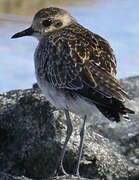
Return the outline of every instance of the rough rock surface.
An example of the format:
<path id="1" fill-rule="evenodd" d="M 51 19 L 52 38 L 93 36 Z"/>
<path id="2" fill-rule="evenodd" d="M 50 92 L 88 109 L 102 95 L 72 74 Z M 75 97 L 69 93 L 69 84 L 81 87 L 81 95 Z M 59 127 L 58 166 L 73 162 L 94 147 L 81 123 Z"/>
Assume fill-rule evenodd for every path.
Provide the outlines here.
<path id="1" fill-rule="evenodd" d="M 34 180 L 29 178 L 28 178 L 24 176 L 19 176 L 21 177 L 12 175 L 6 173 L 0 172 L 0 180 Z"/>
<path id="2" fill-rule="evenodd" d="M 96 121 L 92 124 L 89 122 L 85 139 L 85 141 L 82 160 L 80 168 L 80 175 L 85 178 L 65 177 L 61 177 L 61 176 L 53 178 L 51 177 L 55 168 L 56 163 L 60 154 L 65 137 L 66 131 L 65 119 L 63 115 L 63 112 L 56 109 L 45 99 L 38 88 L 34 88 L 25 90 L 19 90 L 11 91 L 6 93 L 0 94 L 0 172 L 0 180 L 12 180 L 19 179 L 23 180 L 36 179 L 67 179 L 72 180 L 76 179 L 84 180 L 88 178 L 97 180 L 102 179 L 114 180 L 117 179 L 133 179 L 131 180 L 139 179 L 139 76 L 121 80 L 121 84 L 129 93 L 132 98 L 131 102 L 126 105 L 136 111 L 136 114 L 132 116 L 130 121 L 124 121 L 120 123 L 114 123 L 107 120 L 100 114 L 94 117 Z M 68 147 L 64 161 L 64 166 L 68 173 L 73 173 L 76 165 L 78 152 L 79 140 L 79 133 L 80 125 L 82 122 L 78 116 L 71 114 L 71 116 L 74 126 L 74 131 L 70 141 Z"/>

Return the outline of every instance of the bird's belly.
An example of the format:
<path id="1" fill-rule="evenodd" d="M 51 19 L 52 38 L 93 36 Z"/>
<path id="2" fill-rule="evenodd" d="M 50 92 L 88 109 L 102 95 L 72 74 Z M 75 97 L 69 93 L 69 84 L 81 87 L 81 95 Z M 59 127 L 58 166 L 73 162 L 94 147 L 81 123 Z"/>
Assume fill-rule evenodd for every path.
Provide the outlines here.
<path id="1" fill-rule="evenodd" d="M 58 90 L 54 87 L 48 82 L 42 79 L 38 78 L 37 79 L 38 83 L 40 88 L 45 96 L 49 102 L 50 102 L 56 107 L 61 109 L 65 109 L 65 101 L 66 101 L 65 97 L 63 93 L 60 93 L 62 92 Z"/>
<path id="2" fill-rule="evenodd" d="M 90 103 L 83 98 L 79 96 L 77 96 L 76 99 L 70 98 L 72 99 L 68 100 L 67 104 L 68 110 L 72 112 L 81 116 L 85 116 L 86 115 L 91 118 L 93 116 L 91 115 L 97 114 L 95 113 L 99 111 L 98 110 L 94 104 L 92 103 Z"/>
<path id="3" fill-rule="evenodd" d="M 78 96 L 74 96 L 74 97 L 69 95 L 62 90 L 57 89 L 50 84 L 49 82 L 42 80 L 38 79 L 38 83 L 43 93 L 48 100 L 56 107 L 60 109 L 65 109 L 69 110 L 69 111 L 82 116 L 87 115 L 91 116 L 98 111 L 96 107 L 93 103 L 90 103 L 83 98 Z"/>

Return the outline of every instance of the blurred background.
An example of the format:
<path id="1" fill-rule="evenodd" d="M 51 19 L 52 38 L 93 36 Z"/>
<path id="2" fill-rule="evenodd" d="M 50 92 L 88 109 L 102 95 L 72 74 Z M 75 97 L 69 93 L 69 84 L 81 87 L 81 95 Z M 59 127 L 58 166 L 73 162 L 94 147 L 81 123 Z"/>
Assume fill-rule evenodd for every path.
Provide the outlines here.
<path id="1" fill-rule="evenodd" d="M 11 40 L 10 37 L 17 32 L 22 30 L 26 28 L 31 24 L 32 18 L 37 11 L 42 8 L 51 6 L 55 6 L 63 8 L 67 10 L 83 25 L 88 28 L 92 31 L 99 34 L 109 41 L 111 45 L 115 52 L 117 60 L 118 68 L 118 78 L 122 78 L 134 75 L 139 75 L 139 0 L 29 0 L 0 0 L 0 93 L 3 92 L 15 89 L 23 89 L 32 87 L 32 84 L 36 82 L 35 78 L 33 56 L 35 48 L 37 45 L 37 40 L 31 37 L 26 37 L 18 39 Z"/>

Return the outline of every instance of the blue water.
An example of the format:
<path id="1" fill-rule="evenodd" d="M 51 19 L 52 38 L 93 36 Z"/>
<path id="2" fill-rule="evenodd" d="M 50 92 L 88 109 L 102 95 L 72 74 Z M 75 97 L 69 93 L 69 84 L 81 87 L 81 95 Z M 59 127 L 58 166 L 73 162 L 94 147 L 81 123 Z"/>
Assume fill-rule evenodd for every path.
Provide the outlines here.
<path id="1" fill-rule="evenodd" d="M 99 3 L 94 7 L 68 7 L 65 8 L 70 11 L 77 19 L 80 23 L 88 28 L 94 32 L 98 33 L 109 41 L 116 54 L 118 67 L 118 78 L 122 78 L 135 75 L 139 75 L 139 0 L 114 0 L 112 1 L 102 1 L 102 3 Z M 33 55 L 35 48 L 37 45 L 37 40 L 33 39 L 32 37 L 28 37 L 12 40 L 10 38 L 14 33 L 24 29 L 30 25 L 26 24 L 8 21 L 0 21 L 0 92 L 3 92 L 14 89 L 21 89 L 30 88 L 35 81 Z M 19 19 L 21 18 L 17 17 Z"/>

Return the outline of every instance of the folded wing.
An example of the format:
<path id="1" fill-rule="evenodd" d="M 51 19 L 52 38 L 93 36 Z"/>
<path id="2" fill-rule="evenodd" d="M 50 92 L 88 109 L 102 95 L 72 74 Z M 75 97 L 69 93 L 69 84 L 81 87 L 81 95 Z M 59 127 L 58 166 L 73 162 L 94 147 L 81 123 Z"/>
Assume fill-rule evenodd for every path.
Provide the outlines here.
<path id="1" fill-rule="evenodd" d="M 80 93 L 76 90 L 80 90 L 80 92 L 83 96 L 88 96 L 84 94 L 86 93 L 81 93 L 81 89 L 83 92 L 86 88 L 91 89 L 92 93 L 97 92 L 108 98 L 116 98 L 117 100 L 124 101 L 128 96 L 126 92 L 122 89 L 119 83 L 115 78 L 116 72 L 116 62 L 115 57 L 111 48 L 108 42 L 99 36 L 90 32 L 88 35 L 88 31 L 84 31 L 85 34 L 71 34 L 70 37 L 66 37 L 63 39 L 59 38 L 53 46 L 53 51 L 48 59 L 47 63 L 44 70 L 46 74 L 46 78 L 52 83 L 54 87 L 58 88 L 62 88 L 70 90 L 75 90 L 76 93 Z"/>

